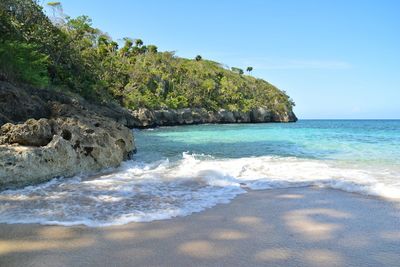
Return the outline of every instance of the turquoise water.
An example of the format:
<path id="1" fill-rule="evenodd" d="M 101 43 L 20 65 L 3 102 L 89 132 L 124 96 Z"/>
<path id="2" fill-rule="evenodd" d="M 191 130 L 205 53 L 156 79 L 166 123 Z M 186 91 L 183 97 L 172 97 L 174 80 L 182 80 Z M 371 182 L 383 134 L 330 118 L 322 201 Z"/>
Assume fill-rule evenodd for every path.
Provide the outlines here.
<path id="1" fill-rule="evenodd" d="M 83 224 L 94 226 L 121 224 L 133 221 L 148 221 L 186 215 L 209 208 L 219 203 L 226 203 L 238 195 L 250 190 L 306 186 L 318 186 L 400 200 L 400 120 L 305 120 L 287 124 L 248 124 L 200 125 L 160 128 L 134 131 L 138 151 L 133 161 L 125 162 L 120 168 L 95 176 L 78 176 L 66 179 L 58 178 L 44 184 L 19 190 L 11 190 L 0 193 L 0 221 L 9 223 L 18 222 L 33 222 L 68 225 Z"/>
<path id="2" fill-rule="evenodd" d="M 184 150 L 193 153 L 211 155 L 218 158 L 236 158 L 256 156 L 273 156 L 305 158 L 327 160 L 337 160 L 357 164 L 375 164 L 379 166 L 383 164 L 390 166 L 400 165 L 400 120 L 305 120 L 295 123 L 283 124 L 279 123 L 259 124 L 196 125 L 192 126 L 156 128 L 145 131 L 137 131 L 135 135 L 137 144 L 140 149 L 137 158 L 150 161 L 167 157 L 179 157 Z"/>

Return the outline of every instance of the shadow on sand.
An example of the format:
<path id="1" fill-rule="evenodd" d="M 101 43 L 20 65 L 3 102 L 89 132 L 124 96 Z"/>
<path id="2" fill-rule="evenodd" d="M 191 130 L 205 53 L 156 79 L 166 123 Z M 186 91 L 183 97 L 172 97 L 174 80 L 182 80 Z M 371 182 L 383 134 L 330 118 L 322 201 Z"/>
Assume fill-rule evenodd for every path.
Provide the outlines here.
<path id="1" fill-rule="evenodd" d="M 185 217 L 147 223 L 131 223 L 126 225 L 100 228 L 29 225 L 0 225 L 0 266 L 243 266 L 400 266 L 400 204 L 329 189 L 305 188 L 253 191 L 239 196 L 229 204 L 222 204 L 200 213 Z"/>

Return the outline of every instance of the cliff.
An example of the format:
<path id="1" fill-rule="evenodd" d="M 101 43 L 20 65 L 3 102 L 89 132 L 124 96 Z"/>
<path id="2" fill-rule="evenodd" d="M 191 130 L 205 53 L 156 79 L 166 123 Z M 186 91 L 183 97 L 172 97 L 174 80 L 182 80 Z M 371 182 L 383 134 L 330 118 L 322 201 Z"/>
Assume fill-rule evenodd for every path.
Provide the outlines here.
<path id="1" fill-rule="evenodd" d="M 155 110 L 151 110 L 144 108 L 139 109 L 132 112 L 134 120 L 134 127 L 140 128 L 144 128 L 160 126 L 191 125 L 189 124 L 219 123 L 256 123 L 279 122 L 294 122 L 298 120 L 294 113 L 290 110 L 279 113 L 274 111 L 272 111 L 265 107 L 258 107 L 260 108 L 253 109 L 248 112 L 232 112 L 227 110 L 221 109 L 218 111 L 208 111 L 203 108 L 168 109 Z"/>

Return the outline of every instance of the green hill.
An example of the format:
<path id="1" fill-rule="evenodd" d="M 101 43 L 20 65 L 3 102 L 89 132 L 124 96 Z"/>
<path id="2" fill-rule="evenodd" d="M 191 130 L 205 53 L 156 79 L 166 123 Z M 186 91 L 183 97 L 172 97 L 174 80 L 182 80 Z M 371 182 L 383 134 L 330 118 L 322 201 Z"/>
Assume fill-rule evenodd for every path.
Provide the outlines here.
<path id="1" fill-rule="evenodd" d="M 291 113 L 294 102 L 282 91 L 265 81 L 245 74 L 238 68 L 227 69 L 218 63 L 203 59 L 199 55 L 194 59 L 186 59 L 175 56 L 173 52 L 159 52 L 155 45 L 145 45 L 142 40 L 126 38 L 121 46 L 100 30 L 92 27 L 91 20 L 86 16 L 71 18 L 61 13 L 60 3 L 54 2 L 50 3 L 58 17 L 50 19 L 43 13 L 42 9 L 36 2 L 29 0 L 3 0 L 0 4 L 0 79 L 18 83 L 26 83 L 39 87 L 45 87 L 77 94 L 94 101 L 113 101 L 131 109 L 146 107 L 150 109 L 170 108 L 174 109 L 190 107 L 211 110 L 225 109 L 232 111 L 247 111 L 259 107 L 265 107 L 277 113 Z"/>

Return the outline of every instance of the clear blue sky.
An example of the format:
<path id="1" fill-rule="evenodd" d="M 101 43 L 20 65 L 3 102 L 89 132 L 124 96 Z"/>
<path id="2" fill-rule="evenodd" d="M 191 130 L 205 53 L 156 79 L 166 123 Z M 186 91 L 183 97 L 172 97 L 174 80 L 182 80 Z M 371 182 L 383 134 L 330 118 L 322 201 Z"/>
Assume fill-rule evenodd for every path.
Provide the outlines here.
<path id="1" fill-rule="evenodd" d="M 93 25 L 103 30 L 115 39 L 126 37 L 141 38 L 145 43 L 157 45 L 160 50 L 176 51 L 178 56 L 193 58 L 198 54 L 227 65 L 245 68 L 250 65 L 254 67 L 253 75 L 267 80 L 281 89 L 286 90 L 296 103 L 295 111 L 300 118 L 400 118 L 400 1 L 393 0 L 359 1 L 342 0 L 326 1 L 319 0 L 311 1 L 270 1 L 266 0 L 242 1 L 227 0 L 193 1 L 176 0 L 152 1 L 117 0 L 111 1 L 81 0 L 62 0 L 65 13 L 73 17 L 82 14 L 90 16 L 93 20 Z"/>

